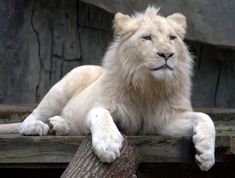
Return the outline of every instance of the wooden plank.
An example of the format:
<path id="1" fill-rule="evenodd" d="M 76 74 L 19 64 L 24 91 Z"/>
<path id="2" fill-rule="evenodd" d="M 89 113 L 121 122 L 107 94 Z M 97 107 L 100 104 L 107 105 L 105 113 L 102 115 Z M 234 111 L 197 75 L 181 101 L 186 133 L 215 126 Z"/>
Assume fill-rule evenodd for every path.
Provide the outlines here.
<path id="1" fill-rule="evenodd" d="M 68 163 L 71 159 L 82 141 L 85 137 L 77 136 L 46 136 L 42 137 L 36 136 L 25 136 L 15 135 L 0 135 L 0 167 L 6 164 L 27 164 L 31 163 L 40 164 L 61 164 Z M 181 163 L 190 162 L 194 161 L 194 151 L 192 143 L 190 138 L 177 138 L 158 136 L 132 136 L 127 139 L 132 143 L 136 145 L 142 157 L 142 163 Z M 224 155 L 230 155 L 235 153 L 234 149 L 234 145 L 235 135 L 218 135 L 216 141 L 216 161 L 223 161 Z"/>
<path id="2" fill-rule="evenodd" d="M 34 136 L 6 135 L 1 135 L 0 140 L 1 145 L 0 150 L 1 155 L 0 156 L 0 163 L 68 163 L 73 156 L 83 138 L 84 137 L 74 137 L 72 136 L 68 137 L 46 136 L 44 137 Z"/>
<path id="3" fill-rule="evenodd" d="M 22 104 L 18 105 L 6 104 L 0 104 L 0 124 L 9 123 L 18 122 L 22 121 L 25 117 L 32 112 L 32 110 L 38 105 L 35 103 L 31 104 Z M 232 109 L 226 108 L 194 108 L 195 111 L 202 112 L 206 113 L 210 115 L 214 121 L 235 121 L 235 109 L 231 108 Z"/>
<path id="4" fill-rule="evenodd" d="M 233 108 L 194 108 L 195 111 L 199 112 L 203 112 L 209 114 L 211 118 L 215 121 L 220 120 L 224 121 L 228 121 L 235 120 L 235 109 Z"/>
<path id="5" fill-rule="evenodd" d="M 3 114 L 17 113 L 28 112 L 32 112 L 32 111 L 37 105 L 37 103 L 27 103 L 23 104 L 0 104 L 0 115 Z M 202 112 L 210 114 L 234 114 L 235 116 L 235 108 L 194 108 L 194 110 L 198 112 Z"/>
<path id="6" fill-rule="evenodd" d="M 198 108 L 194 108 L 195 111 L 202 112 L 210 114 L 212 113 L 217 114 L 227 114 L 225 113 L 231 114 L 235 114 L 235 109 L 233 108 L 205 108 L 207 107 L 202 108 L 196 107 Z"/>
<path id="7" fill-rule="evenodd" d="M 35 103 L 33 104 L 20 104 L 16 105 L 10 104 L 0 104 L 0 116 L 5 116 L 5 115 L 7 116 L 13 114 L 27 114 L 33 111 L 33 110 L 36 106 L 37 104 Z"/>
<path id="8" fill-rule="evenodd" d="M 20 122 L 24 120 L 33 110 L 37 105 L 38 104 L 35 103 L 31 104 L 16 104 L 18 105 L 10 104 L 0 104 L 0 124 L 13 123 Z"/>
<path id="9" fill-rule="evenodd" d="M 235 121 L 214 121 L 214 123 L 216 127 L 216 133 L 219 134 L 227 134 L 225 135 L 234 134 L 235 132 Z"/>
<path id="10" fill-rule="evenodd" d="M 222 134 L 220 133 L 227 134 L 231 134 L 235 133 L 235 121 L 214 121 L 215 127 L 216 125 L 216 130 L 217 134 Z M 6 117 L 0 117 L 0 124 L 13 123 L 20 122 L 24 120 L 27 115 L 28 114 L 25 114 L 21 115 L 11 115 L 10 119 L 9 117 L 4 118 Z"/>

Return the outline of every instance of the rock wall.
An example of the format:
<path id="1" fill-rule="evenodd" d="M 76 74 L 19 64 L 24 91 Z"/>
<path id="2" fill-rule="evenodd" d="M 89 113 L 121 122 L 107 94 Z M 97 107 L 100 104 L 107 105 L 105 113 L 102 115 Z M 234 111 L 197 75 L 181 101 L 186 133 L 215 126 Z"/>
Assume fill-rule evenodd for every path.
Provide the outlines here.
<path id="1" fill-rule="evenodd" d="M 198 0 L 194 1 L 186 0 L 125 0 L 81 0 L 83 1 L 104 9 L 111 13 L 116 13 L 114 12 L 120 11 L 128 14 L 132 13 L 137 10 L 140 11 L 144 10 L 149 5 L 154 5 L 161 8 L 160 13 L 166 16 L 175 12 L 179 12 L 184 14 L 188 20 L 188 29 L 187 38 L 191 40 L 198 41 L 215 45 L 229 47 L 235 49 L 235 37 L 234 39 L 235 21 L 234 19 L 235 13 L 234 9 L 235 5 L 235 1 L 233 0 L 219 1 L 221 0 Z"/>
<path id="2" fill-rule="evenodd" d="M 94 4 L 93 6 L 77 0 L 55 0 L 51 1 L 45 0 L 9 0 L 7 1 L 0 1 L 0 90 L 0 103 L 32 103 L 39 102 L 52 85 L 74 67 L 85 64 L 99 64 L 108 45 L 112 38 L 112 26 L 113 12 L 119 10 L 131 12 L 135 7 L 138 9 L 145 8 L 146 1 L 120 1 L 112 4 L 113 1 L 96 1 L 82 0 Z M 228 37 L 227 31 L 221 30 L 227 26 L 212 28 L 206 32 L 210 36 L 207 38 L 200 32 L 202 25 L 197 19 L 209 19 L 209 21 L 215 21 L 214 15 L 210 20 L 208 14 L 205 14 L 205 9 L 201 9 L 201 14 L 194 17 L 189 15 L 189 34 L 186 41 L 195 57 L 195 65 L 194 69 L 192 101 L 194 106 L 201 107 L 235 107 L 235 95 L 233 94 L 235 90 L 235 52 L 232 48 L 232 42 L 228 41 L 225 43 L 217 37 Z M 166 1 L 158 1 L 162 3 L 162 14 L 170 14 L 176 11 L 189 13 L 190 9 L 194 12 L 198 7 L 194 9 L 194 2 L 199 6 L 203 1 L 193 2 L 189 7 L 189 1 L 174 1 L 172 6 L 166 6 L 172 1 L 168 0 Z M 210 44 L 216 44 L 223 45 L 223 47 L 216 46 Z M 205 23 L 203 28 L 209 29 Z M 219 29 L 220 35 L 215 35 Z M 215 0 L 211 5 L 217 4 Z M 225 1 L 229 3 L 234 3 L 231 1 Z M 210 40 L 214 37 L 216 41 Z M 231 46 L 226 44 L 230 42 Z M 225 4 L 220 7 L 224 8 Z"/>
<path id="3" fill-rule="evenodd" d="M 194 59 L 195 62 L 194 67 L 193 88 L 192 93 L 192 100 L 193 106 L 200 107 L 210 107 L 231 108 L 235 107 L 235 97 L 234 93 L 235 89 L 235 51 L 230 49 L 222 48 L 207 44 L 197 42 L 187 41 L 187 43 L 192 54 L 195 56 Z"/>
<path id="4" fill-rule="evenodd" d="M 55 0 L 51 1 L 45 0 L 9 0 L 0 2 L 0 24 L 3 24 L 0 28 L 0 103 L 31 103 L 40 101 L 43 96 L 53 84 L 59 80 L 66 73 L 75 67 L 84 64 L 99 64 L 108 44 L 112 37 L 112 20 L 113 16 L 103 10 L 76 0 Z"/>

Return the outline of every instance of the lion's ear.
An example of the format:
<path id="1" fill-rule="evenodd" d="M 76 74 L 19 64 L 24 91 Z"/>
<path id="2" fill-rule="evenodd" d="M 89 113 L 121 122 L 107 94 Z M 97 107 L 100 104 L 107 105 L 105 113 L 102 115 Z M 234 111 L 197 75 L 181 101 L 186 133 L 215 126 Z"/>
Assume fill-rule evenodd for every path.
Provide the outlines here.
<path id="1" fill-rule="evenodd" d="M 119 12 L 115 14 L 114 21 L 115 34 L 119 36 L 123 35 L 134 30 L 135 26 L 134 24 L 134 20 L 129 16 L 121 13 Z"/>
<path id="2" fill-rule="evenodd" d="M 183 39 L 185 35 L 187 26 L 186 22 L 186 18 L 183 14 L 179 13 L 175 13 L 167 17 L 167 19 L 173 27 L 178 35 Z"/>

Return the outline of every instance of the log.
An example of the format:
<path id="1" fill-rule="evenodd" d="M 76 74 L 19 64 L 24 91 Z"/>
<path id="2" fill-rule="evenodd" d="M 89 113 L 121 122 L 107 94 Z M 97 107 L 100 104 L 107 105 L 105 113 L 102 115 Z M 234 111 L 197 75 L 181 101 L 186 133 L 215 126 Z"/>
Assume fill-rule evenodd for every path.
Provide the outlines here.
<path id="1" fill-rule="evenodd" d="M 84 139 L 71 161 L 67 168 L 62 175 L 61 178 L 114 178 L 112 177 L 119 178 L 130 178 L 135 176 L 135 173 L 140 163 L 140 156 L 135 146 L 129 143 L 128 142 L 126 138 L 123 142 L 123 147 L 121 151 L 121 155 L 115 161 L 111 163 L 102 163 L 99 159 L 94 153 L 92 148 L 91 139 Z"/>

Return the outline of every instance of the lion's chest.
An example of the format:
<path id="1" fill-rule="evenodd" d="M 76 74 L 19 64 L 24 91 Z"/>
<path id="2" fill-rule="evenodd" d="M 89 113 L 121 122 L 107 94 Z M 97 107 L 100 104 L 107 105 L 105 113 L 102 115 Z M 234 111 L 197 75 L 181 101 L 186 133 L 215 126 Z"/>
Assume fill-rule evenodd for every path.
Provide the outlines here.
<path id="1" fill-rule="evenodd" d="M 159 129 L 164 126 L 165 122 L 166 124 L 171 117 L 172 119 L 172 112 L 169 108 L 169 103 L 163 102 L 164 101 L 160 102 L 146 103 L 141 104 L 135 103 L 123 104 L 118 104 L 116 113 L 112 113 L 113 116 L 120 130 L 129 135 L 142 134 L 157 134 Z"/>

